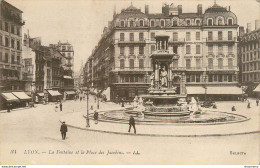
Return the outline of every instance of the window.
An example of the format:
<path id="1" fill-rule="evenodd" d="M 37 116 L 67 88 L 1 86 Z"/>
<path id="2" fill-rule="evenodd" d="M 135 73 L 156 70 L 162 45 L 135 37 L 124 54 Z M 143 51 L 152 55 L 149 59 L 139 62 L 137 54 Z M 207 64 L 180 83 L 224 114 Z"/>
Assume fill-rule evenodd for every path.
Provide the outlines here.
<path id="1" fill-rule="evenodd" d="M 134 21 L 130 21 L 130 27 L 133 27 L 134 25 Z"/>
<path id="2" fill-rule="evenodd" d="M 11 39 L 11 48 L 14 48 L 14 43 L 15 45 L 14 39 Z"/>
<path id="3" fill-rule="evenodd" d="M 14 33 L 14 25 L 11 25 L 11 33 L 15 34 Z"/>
<path id="4" fill-rule="evenodd" d="M 200 40 L 200 32 L 196 32 L 196 40 Z"/>
<path id="5" fill-rule="evenodd" d="M 228 68 L 231 69 L 233 68 L 233 59 L 232 58 L 228 58 Z"/>
<path id="6" fill-rule="evenodd" d="M 20 41 L 18 39 L 17 44 L 17 50 L 18 50 L 22 49 L 20 47 Z"/>
<path id="7" fill-rule="evenodd" d="M 208 61 L 208 67 L 209 69 L 213 69 L 213 58 L 209 58 Z"/>
<path id="8" fill-rule="evenodd" d="M 190 45 L 186 45 L 186 54 L 190 54 Z"/>
<path id="9" fill-rule="evenodd" d="M 173 26 L 177 26 L 177 21 L 175 19 L 173 22 Z"/>
<path id="10" fill-rule="evenodd" d="M 228 19 L 228 25 L 233 25 L 233 19 Z"/>
<path id="11" fill-rule="evenodd" d="M 124 69 L 125 65 L 125 63 L 124 59 L 120 59 L 120 69 Z"/>
<path id="12" fill-rule="evenodd" d="M 186 75 L 186 82 L 190 82 L 190 75 Z"/>
<path id="13" fill-rule="evenodd" d="M 173 51 L 176 55 L 178 52 L 178 46 L 173 46 Z"/>
<path id="14" fill-rule="evenodd" d="M 121 21 L 121 27 L 124 27 L 124 21 Z"/>
<path id="15" fill-rule="evenodd" d="M 218 40 L 222 40 L 222 31 L 218 31 Z"/>
<path id="16" fill-rule="evenodd" d="M 66 50 L 66 46 L 62 46 L 62 51 L 65 51 Z"/>
<path id="17" fill-rule="evenodd" d="M 228 52 L 231 53 L 232 53 L 233 49 L 233 45 L 231 44 L 229 44 L 228 47 Z"/>
<path id="18" fill-rule="evenodd" d="M 11 59 L 11 63 L 14 64 L 15 64 L 15 55 L 12 54 Z"/>
<path id="19" fill-rule="evenodd" d="M 212 19 L 208 19 L 208 26 L 212 26 L 213 24 L 213 20 Z"/>
<path id="20" fill-rule="evenodd" d="M 139 59 L 139 68 L 142 68 L 143 70 L 144 66 L 144 60 L 143 59 Z"/>
<path id="21" fill-rule="evenodd" d="M 232 40 L 232 31 L 228 31 L 228 40 Z"/>
<path id="22" fill-rule="evenodd" d="M 208 40 L 213 40 L 213 35 L 212 31 L 209 31 L 208 34 Z"/>
<path id="23" fill-rule="evenodd" d="M 178 60 L 174 59 L 173 62 L 173 67 L 174 69 L 178 69 Z"/>
<path id="24" fill-rule="evenodd" d="M 196 59 L 196 68 L 199 69 L 201 68 L 201 59 Z"/>
<path id="25" fill-rule="evenodd" d="M 191 60 L 190 59 L 186 59 L 186 69 L 190 69 L 191 67 Z"/>
<path id="26" fill-rule="evenodd" d="M 154 21 L 151 21 L 151 27 L 154 27 Z"/>
<path id="27" fill-rule="evenodd" d="M 200 26 L 200 20 L 196 20 L 196 25 L 199 26 Z"/>
<path id="28" fill-rule="evenodd" d="M 223 53 L 223 47 L 220 43 L 218 46 L 218 53 L 221 54 Z"/>
<path id="29" fill-rule="evenodd" d="M 5 22 L 5 31 L 8 32 L 9 27 L 7 22 Z"/>
<path id="30" fill-rule="evenodd" d="M 120 33 L 120 41 L 124 41 L 124 33 Z"/>
<path id="31" fill-rule="evenodd" d="M 140 20 L 140 26 L 144 26 L 144 21 L 142 20 Z"/>
<path id="32" fill-rule="evenodd" d="M 188 26 L 191 25 L 191 21 L 189 20 L 186 21 L 186 22 Z"/>
<path id="33" fill-rule="evenodd" d="M 200 54 L 200 45 L 196 45 L 196 54 Z"/>
<path id="34" fill-rule="evenodd" d="M 130 38 L 129 36 L 130 40 L 130 41 L 134 41 L 134 33 L 130 33 Z"/>
<path id="35" fill-rule="evenodd" d="M 220 17 L 220 19 L 218 19 L 218 25 L 223 25 L 223 21 Z"/>
<path id="36" fill-rule="evenodd" d="M 129 49 L 130 50 L 129 53 L 131 55 L 135 54 L 134 53 L 134 46 L 130 46 Z"/>
<path id="37" fill-rule="evenodd" d="M 0 30 L 3 30 L 3 27 L 1 19 L 0 22 Z"/>
<path id="38" fill-rule="evenodd" d="M 9 61 L 9 57 L 8 53 L 5 53 L 5 63 L 8 63 Z"/>
<path id="39" fill-rule="evenodd" d="M 164 22 L 165 24 L 164 20 L 161 20 L 161 27 L 164 27 L 165 26 Z"/>
<path id="40" fill-rule="evenodd" d="M 8 37 L 5 37 L 5 47 L 9 47 L 9 41 Z"/>
<path id="41" fill-rule="evenodd" d="M 178 32 L 174 32 L 173 35 L 173 41 L 178 41 Z"/>
<path id="42" fill-rule="evenodd" d="M 218 60 L 218 69 L 223 69 L 223 60 L 224 59 L 220 58 Z"/>
<path id="43" fill-rule="evenodd" d="M 130 59 L 129 61 L 129 65 L 130 69 L 134 69 L 134 59 Z"/>
<path id="44" fill-rule="evenodd" d="M 143 46 L 139 46 L 139 54 L 142 54 L 140 55 L 144 54 L 144 47 Z"/>
<path id="45" fill-rule="evenodd" d="M 139 41 L 144 41 L 144 34 L 143 33 L 139 33 Z"/>
<path id="46" fill-rule="evenodd" d="M 209 75 L 208 81 L 211 82 L 213 82 L 213 75 Z"/>
<path id="47" fill-rule="evenodd" d="M 155 41 L 155 33 L 153 31 L 151 34 L 151 41 Z"/>
<path id="48" fill-rule="evenodd" d="M 124 55 L 124 47 L 120 47 L 120 55 Z"/>
<path id="49" fill-rule="evenodd" d="M 196 82 L 200 82 L 200 75 L 198 74 L 196 74 Z"/>
<path id="50" fill-rule="evenodd" d="M 155 45 L 152 45 L 151 48 L 151 52 L 152 54 L 155 50 Z"/>
<path id="51" fill-rule="evenodd" d="M 232 82 L 232 75 L 228 75 L 228 82 Z"/>
<path id="52" fill-rule="evenodd" d="M 0 62 L 4 61 L 3 60 L 2 56 L 2 52 L 0 52 Z"/>
<path id="53" fill-rule="evenodd" d="M 3 44 L 2 35 L 0 35 L 0 46 L 4 45 Z"/>
<path id="54" fill-rule="evenodd" d="M 191 40 L 190 37 L 190 32 L 186 32 L 186 41 L 190 41 Z"/>
<path id="55" fill-rule="evenodd" d="M 208 46 L 208 52 L 211 53 L 213 52 L 213 45 L 211 44 L 209 45 Z"/>

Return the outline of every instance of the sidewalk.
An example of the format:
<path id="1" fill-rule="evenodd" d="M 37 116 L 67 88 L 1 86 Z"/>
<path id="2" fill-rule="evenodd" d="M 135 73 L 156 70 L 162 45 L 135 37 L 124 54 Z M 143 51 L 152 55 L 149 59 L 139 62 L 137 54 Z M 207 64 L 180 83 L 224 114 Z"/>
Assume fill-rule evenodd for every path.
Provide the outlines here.
<path id="1" fill-rule="evenodd" d="M 190 125 L 177 124 L 169 125 L 144 125 L 136 124 L 137 136 L 162 136 L 185 137 L 210 136 L 217 136 L 236 135 L 254 133 L 259 133 L 259 106 L 252 105 L 252 107 L 249 111 L 246 107 L 246 103 L 240 102 L 217 102 L 218 110 L 216 111 L 231 112 L 231 108 L 234 104 L 238 110 L 232 113 L 243 115 L 251 119 L 247 121 L 243 122 L 225 124 L 215 125 L 198 125 L 194 124 Z M 97 132 L 117 134 L 128 135 L 135 135 L 131 129 L 131 133 L 128 133 L 129 124 L 125 123 L 105 122 L 99 121 L 99 123 L 95 125 L 94 120 L 90 119 L 90 126 L 88 129 L 86 126 L 86 120 L 82 115 L 86 115 L 86 111 L 79 111 L 72 113 L 68 113 L 61 116 L 64 121 L 70 126 L 76 128 L 88 131 L 93 131 Z M 100 103 L 100 111 L 123 109 L 121 105 L 110 102 Z M 125 105 L 126 108 L 132 105 Z M 96 103 L 93 104 L 96 105 Z"/>

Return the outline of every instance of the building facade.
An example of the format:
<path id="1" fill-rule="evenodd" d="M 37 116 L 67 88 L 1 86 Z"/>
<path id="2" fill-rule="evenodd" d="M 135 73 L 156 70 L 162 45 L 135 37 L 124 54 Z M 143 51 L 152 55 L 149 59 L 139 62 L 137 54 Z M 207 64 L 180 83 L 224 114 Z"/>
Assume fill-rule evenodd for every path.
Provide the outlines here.
<path id="1" fill-rule="evenodd" d="M 22 27 L 25 23 L 22 19 L 22 11 L 13 6 L 6 1 L 2 0 L 0 3 L 0 60 L 0 89 L 3 91 L 17 91 L 24 90 L 25 85 L 25 81 L 22 80 Z"/>
<path id="2" fill-rule="evenodd" d="M 109 23 L 108 27 L 104 28 L 103 35 L 85 65 L 85 85 L 93 87 L 102 90 L 111 87 L 111 100 L 118 96 L 129 100 L 133 99 L 135 95 L 145 94 L 150 86 L 150 77 L 152 70 L 151 56 L 160 45 L 156 45 L 156 36 L 168 36 L 167 49 L 165 52 L 174 52 L 178 58 L 173 60 L 170 66 L 171 80 L 174 85 L 179 85 L 181 79 L 185 79 L 186 94 L 191 95 L 202 95 L 208 89 L 209 94 L 218 98 L 217 87 L 226 87 L 234 92 L 239 91 L 236 87 L 238 83 L 237 52 L 237 29 L 238 27 L 236 15 L 228 9 L 215 4 L 203 12 L 201 4 L 197 5 L 197 12 L 193 13 L 183 13 L 181 4 L 177 6 L 165 4 L 162 7 L 162 13 L 158 14 L 149 13 L 149 6 L 145 5 L 145 12 L 132 6 L 122 10 L 120 14 L 114 14 L 113 20 Z M 241 94 L 242 92 L 232 94 Z"/>

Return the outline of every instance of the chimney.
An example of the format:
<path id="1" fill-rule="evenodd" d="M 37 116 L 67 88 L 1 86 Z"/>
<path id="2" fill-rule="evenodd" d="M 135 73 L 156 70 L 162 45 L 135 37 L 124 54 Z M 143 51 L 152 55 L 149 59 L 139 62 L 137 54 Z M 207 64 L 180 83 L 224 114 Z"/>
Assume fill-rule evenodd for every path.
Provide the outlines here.
<path id="1" fill-rule="evenodd" d="M 239 37 L 242 37 L 244 34 L 245 33 L 244 28 L 245 27 L 241 26 L 239 28 Z"/>
<path id="2" fill-rule="evenodd" d="M 167 4 L 163 4 L 162 9 L 162 13 L 166 16 L 170 15 L 169 14 L 169 5 Z"/>
<path id="3" fill-rule="evenodd" d="M 197 11 L 198 15 L 201 15 L 202 13 L 202 4 L 198 4 L 197 7 Z"/>
<path id="4" fill-rule="evenodd" d="M 145 14 L 149 14 L 149 5 L 145 5 Z"/>
<path id="5" fill-rule="evenodd" d="M 181 15 L 182 13 L 182 5 L 178 5 L 178 15 Z"/>
<path id="6" fill-rule="evenodd" d="M 230 11 L 231 7 L 229 5 L 228 11 Z"/>
<path id="7" fill-rule="evenodd" d="M 260 29 L 260 20 L 258 19 L 259 20 L 255 20 L 255 30 L 256 30 Z"/>
<path id="8" fill-rule="evenodd" d="M 251 31 L 251 23 L 247 23 L 247 32 L 245 33 L 250 33 Z"/>

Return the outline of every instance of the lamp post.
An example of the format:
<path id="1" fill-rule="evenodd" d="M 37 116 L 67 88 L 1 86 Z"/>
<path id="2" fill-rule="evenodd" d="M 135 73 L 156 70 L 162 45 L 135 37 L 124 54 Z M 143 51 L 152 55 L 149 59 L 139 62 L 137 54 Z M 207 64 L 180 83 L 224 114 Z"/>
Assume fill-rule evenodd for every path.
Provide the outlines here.
<path id="1" fill-rule="evenodd" d="M 206 86 L 207 80 L 207 75 L 205 73 L 204 80 L 204 86 L 205 92 L 204 97 L 204 101 L 206 101 L 207 95 L 207 84 Z"/>
<path id="2" fill-rule="evenodd" d="M 87 112 L 86 125 L 87 123 L 86 127 L 90 127 L 89 120 L 89 91 L 90 91 L 88 86 L 86 92 L 87 90 Z"/>
<path id="3" fill-rule="evenodd" d="M 97 109 L 99 109 L 99 96 L 98 95 L 100 94 L 97 94 Z"/>

